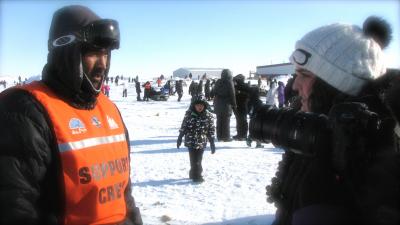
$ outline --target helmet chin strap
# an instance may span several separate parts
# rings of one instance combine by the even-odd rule
[[[96,94],[100,93],[101,89],[101,84],[100,87],[97,89],[96,89],[91,81],[87,75],[84,71],[82,71],[84,76],[84,79],[86,79],[88,83],[89,83],[92,90],[95,94]],[[101,82],[102,83],[104,79],[104,77],[103,75]]]

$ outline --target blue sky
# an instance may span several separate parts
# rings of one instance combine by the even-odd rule
[[[388,63],[390,67],[400,68],[400,30],[399,0],[316,1],[260,0],[252,1],[238,0],[230,1],[226,0],[206,1],[197,0],[179,1],[166,0],[130,1],[59,1],[22,1],[0,0],[0,76],[27,76],[40,74],[46,61],[48,32],[53,12],[64,5],[77,4],[88,6],[101,17],[119,20],[121,35],[121,48],[112,53],[111,76],[120,74],[131,76],[155,77],[161,74],[172,75],[173,71],[181,67],[214,67],[231,69],[234,74],[241,73],[248,75],[249,71],[255,71],[257,66],[286,62],[294,47],[295,42],[308,32],[320,26],[338,22],[348,23],[360,26],[369,15],[377,15],[387,20],[393,27],[393,39],[390,45],[385,51],[388,57]]]

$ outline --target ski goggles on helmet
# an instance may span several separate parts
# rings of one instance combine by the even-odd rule
[[[79,41],[90,46],[91,47],[95,48],[118,49],[120,44],[120,34],[118,22],[114,20],[110,19],[102,19],[93,22],[83,27],[80,31],[75,34],[71,34],[62,36],[56,39],[52,43],[53,48],[62,46],[67,45],[76,41]]]

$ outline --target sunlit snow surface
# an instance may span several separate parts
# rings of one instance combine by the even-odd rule
[[[145,225],[159,225],[163,224],[178,225],[214,225],[218,224],[229,225],[261,225],[272,224],[276,207],[266,202],[265,186],[270,183],[271,178],[276,171],[277,165],[281,157],[282,151],[270,144],[264,144],[264,148],[255,148],[255,141],[251,148],[247,147],[245,141],[221,142],[216,142],[216,153],[212,155],[208,146],[203,157],[203,174],[205,182],[199,184],[191,181],[188,177],[190,165],[187,149],[182,145],[180,149],[176,149],[176,141],[181,123],[190,101],[186,86],[184,89],[184,95],[181,102],[177,102],[177,96],[171,96],[168,101],[158,101],[140,102],[136,101],[136,94],[133,82],[128,84],[128,98],[122,98],[122,85],[118,86],[111,84],[110,98],[119,108],[130,134],[131,156],[131,175],[133,190],[133,195],[140,210]],[[232,115],[231,120],[231,136],[236,134],[235,119]]]
[[[111,85],[111,93],[110,97],[118,106],[130,133],[131,145],[131,177],[133,184],[133,193],[137,205],[141,211],[144,224],[155,225],[161,224],[192,225],[202,224],[249,225],[263,225],[271,223],[276,209],[273,205],[266,202],[265,188],[276,171],[277,164],[281,158],[282,151],[269,144],[264,144],[264,148],[255,148],[255,142],[250,149],[244,141],[222,142],[216,142],[216,152],[213,156],[207,146],[203,159],[203,174],[205,182],[198,184],[192,182],[188,177],[188,172],[190,167],[188,151],[186,147],[176,148],[176,141],[181,123],[190,101],[186,86],[182,101],[177,103],[177,96],[172,96],[166,101],[137,102],[134,84],[129,83],[128,98],[122,98],[122,90],[120,86]],[[231,122],[231,136],[236,134],[235,119],[232,115]]]

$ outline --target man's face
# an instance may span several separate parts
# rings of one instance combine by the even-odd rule
[[[107,67],[107,65],[108,57],[110,53],[108,50],[104,49],[100,49],[96,50],[88,50],[83,56],[83,69],[86,74],[96,89],[100,89],[104,78]]]
[[[309,98],[311,94],[313,85],[315,83],[316,77],[313,73],[307,70],[300,68],[296,67],[296,75],[297,75],[292,87],[294,91],[295,90],[298,91],[299,96],[301,97],[301,101],[302,105],[301,107],[301,111],[307,112],[311,112],[310,106],[311,102],[310,102]]]
[[[196,104],[194,106],[197,112],[201,113],[204,109],[204,104],[200,103]]]

